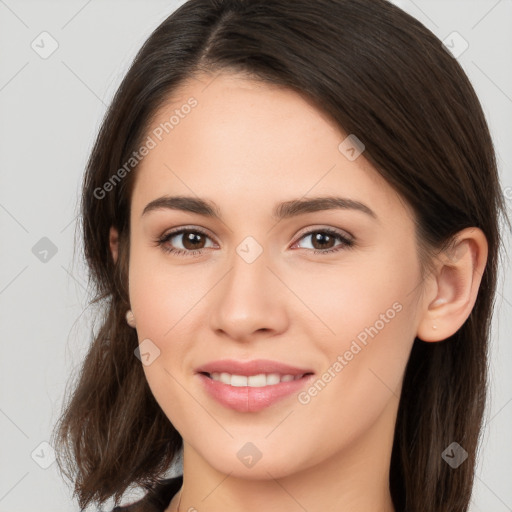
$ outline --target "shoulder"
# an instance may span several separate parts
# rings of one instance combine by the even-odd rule
[[[173,496],[178,492],[182,484],[183,475],[180,475],[175,477],[162,480],[156,485],[150,489],[144,497],[138,501],[127,505],[114,507],[111,512],[164,512]]]

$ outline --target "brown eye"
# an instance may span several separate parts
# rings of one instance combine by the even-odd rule
[[[181,229],[169,233],[158,240],[157,243],[165,252],[172,253],[179,255],[189,255],[193,256],[201,254],[202,250],[206,248],[206,244],[207,240],[211,240],[207,234],[197,229]]]
[[[317,254],[336,252],[345,248],[349,248],[354,246],[354,241],[337,231],[330,229],[323,228],[323,229],[312,230],[302,235],[300,240],[311,238],[311,245],[314,253]],[[336,244],[337,239],[341,243]]]
[[[177,236],[182,236],[182,243],[185,248],[189,250],[199,249],[203,248],[205,240],[204,239],[204,235],[196,232],[188,231]]]
[[[311,239],[313,247],[320,250],[325,249],[329,249],[333,247],[337,240],[332,235],[322,232],[318,232],[313,234]]]

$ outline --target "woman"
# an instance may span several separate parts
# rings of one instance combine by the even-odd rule
[[[73,480],[81,508],[114,497],[117,505],[130,485],[142,485],[147,491],[145,498],[115,511],[201,511],[307,510],[463,512],[469,506],[486,393],[487,350],[500,244],[499,215],[505,213],[491,138],[479,101],[463,70],[433,34],[413,18],[384,0],[189,0],[163,22],[147,40],[116,93],[91,154],[83,185],[82,216],[85,253],[106,317],[87,354],[78,384],[55,431],[61,469]],[[167,472],[182,455],[183,475],[167,479]]]

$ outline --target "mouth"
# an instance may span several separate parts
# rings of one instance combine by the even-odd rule
[[[270,380],[269,385],[276,384],[282,379],[286,382],[313,372],[313,369],[295,367],[285,363],[264,359],[258,359],[246,361],[242,361],[233,359],[225,359],[210,362],[195,369],[196,372],[206,375],[216,380],[222,378],[226,379],[226,383],[236,386],[244,386],[249,384],[238,384],[238,382],[244,382],[244,378],[251,377],[258,377],[252,382],[263,382],[262,375]],[[233,378],[234,384],[227,381],[227,376]],[[280,380],[276,382],[276,374]]]
[[[257,412],[297,393],[313,379],[314,372],[308,369],[291,366],[287,364],[268,360],[239,361],[233,360],[223,360],[209,363],[200,367],[195,370],[207,395],[226,408],[241,412]]]
[[[268,386],[274,386],[284,382],[290,382],[295,380],[299,380],[306,376],[313,375],[313,373],[309,372],[297,374],[262,373],[254,375],[247,375],[231,374],[227,372],[215,372],[211,373],[205,372],[198,372],[201,374],[212,380],[234,387],[249,387],[260,388]]]

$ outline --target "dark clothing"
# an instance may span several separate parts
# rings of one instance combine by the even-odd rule
[[[159,484],[151,489],[143,498],[136,502],[129,505],[115,507],[111,512],[163,512],[168,506],[171,500],[181,487],[183,479],[182,475],[176,477],[162,480]]]

